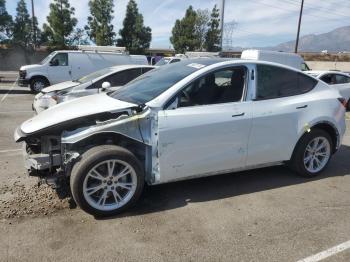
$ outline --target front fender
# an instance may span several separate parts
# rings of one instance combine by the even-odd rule
[[[141,133],[139,125],[139,119],[145,118],[150,113],[147,111],[142,114],[129,117],[125,115],[122,115],[116,119],[109,120],[101,123],[97,123],[96,125],[82,128],[71,131],[64,131],[61,140],[63,144],[74,144],[86,139],[92,136],[103,133],[113,133],[122,135],[137,141],[143,143],[147,144],[147,141],[145,141]]]
[[[30,80],[35,77],[44,77],[49,80],[48,75],[47,73],[43,74],[43,72],[27,72],[27,74],[26,79],[29,80]]]

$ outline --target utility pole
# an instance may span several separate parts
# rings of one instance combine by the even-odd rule
[[[32,25],[33,37],[34,51],[36,47],[36,33],[35,18],[34,4],[34,0],[31,0],[32,10]]]
[[[224,22],[225,6],[225,0],[222,0],[221,13],[221,20],[220,18],[221,26],[221,38],[220,42],[221,50],[223,50],[223,45],[224,29]]]
[[[295,53],[298,53],[298,49],[299,41],[300,32],[302,17],[303,12],[304,0],[302,0],[301,3],[300,13],[299,17],[298,28],[296,41],[295,46]]]

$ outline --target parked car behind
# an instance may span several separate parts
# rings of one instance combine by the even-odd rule
[[[43,89],[40,93],[35,96],[33,104],[33,109],[37,114],[44,110],[59,103],[78,98],[79,97],[96,94],[101,92],[112,91],[126,84],[141,75],[155,68],[155,66],[139,65],[125,65],[119,66],[109,67],[90,74],[79,79],[72,81],[63,82]]]
[[[272,62],[281,64],[292,67],[296,69],[304,71],[309,70],[310,70],[308,66],[300,55],[293,53],[282,52],[265,50],[260,50],[251,49],[247,50],[244,50],[241,55],[241,59],[255,60]]]
[[[40,177],[57,189],[69,184],[74,199],[83,210],[95,216],[105,216],[117,214],[134,204],[140,196],[145,183],[152,185],[187,179],[288,163],[298,174],[308,177],[316,176],[325,169],[332,155],[339,149],[345,130],[345,113],[344,100],[337,90],[332,89],[325,83],[291,68],[269,62],[214,59],[186,60],[152,70],[114,92],[94,95],[63,103],[49,109],[23,123],[15,132],[15,142],[25,141],[25,162],[30,175]]]
[[[315,77],[323,81],[332,87],[338,90],[343,97],[348,101],[347,104],[347,109],[349,109],[350,111],[350,76],[346,73],[341,72],[337,71],[306,71],[306,73]]]
[[[146,56],[135,55],[131,55],[121,52],[116,52],[121,48],[111,47],[91,47],[81,47],[82,50],[63,50],[53,52],[38,64],[34,65],[26,65],[21,67],[19,73],[19,85],[25,87],[29,85],[31,90],[36,93],[40,92],[44,88],[51,85],[80,78],[91,73],[104,68],[117,65],[135,64],[142,65],[149,65]]]
[[[161,66],[174,63],[179,62],[185,59],[188,59],[183,57],[173,56],[175,57],[164,57],[158,61],[155,65],[157,66]]]

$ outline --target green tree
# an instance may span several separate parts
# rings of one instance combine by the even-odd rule
[[[88,25],[84,27],[91,40],[95,42],[97,45],[106,46],[114,44],[115,33],[113,30],[113,26],[111,23],[113,19],[113,9],[114,5],[113,0],[89,0],[89,4],[91,16],[88,17]]]
[[[86,45],[88,45],[89,44],[88,35],[87,35],[85,30],[81,28],[76,28],[68,38],[67,42],[69,46]]]
[[[8,14],[8,13],[6,9],[6,0],[0,0],[0,33],[1,33],[8,37],[11,35],[12,27],[12,16]]]
[[[208,9],[203,10],[199,9],[196,11],[197,15],[196,22],[195,26],[196,36],[199,42],[199,50],[203,51],[205,49],[205,45],[206,37],[208,30],[208,24],[210,20],[210,14],[208,10]]]
[[[170,41],[173,45],[175,50],[178,52],[183,53],[187,51],[194,51],[200,48],[200,40],[198,39],[197,30],[196,32],[197,15],[196,11],[194,11],[192,6],[190,6],[186,11],[185,17],[180,20],[176,20],[175,24],[172,30],[172,35]]]
[[[31,35],[32,30],[32,26],[31,21],[26,4],[24,0],[20,0],[17,5],[16,11],[17,11],[13,27],[13,41],[14,43],[27,48],[31,43],[32,33]]]
[[[55,46],[58,48],[65,48],[69,37],[73,31],[77,23],[77,19],[73,17],[75,12],[74,8],[69,5],[69,0],[53,0],[53,3],[50,4],[50,12],[47,18],[48,24],[43,24],[44,35],[47,39],[50,46]]]
[[[124,46],[130,53],[137,54],[143,54],[147,48],[149,48],[152,38],[151,27],[144,27],[143,15],[139,13],[137,5],[134,0],[130,0],[127,6],[126,16],[123,22],[123,28],[119,32],[121,38],[117,42],[118,46]]]
[[[41,30],[38,25],[38,21],[36,16],[35,16],[31,18],[31,42],[33,45],[40,46],[43,42],[43,34]],[[34,23],[33,21],[34,19]]]
[[[215,5],[212,11],[210,20],[208,24],[209,29],[206,35],[206,39],[205,43],[207,51],[211,52],[215,52],[220,51],[220,47],[221,31],[219,27],[220,27],[220,18],[219,10],[216,5]]]

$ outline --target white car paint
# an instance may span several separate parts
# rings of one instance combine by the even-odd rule
[[[316,124],[326,122],[335,128],[339,136],[336,147],[338,148],[345,131],[345,110],[338,100],[340,96],[338,92],[329,88],[325,83],[319,81],[314,89],[308,93],[289,97],[267,100],[255,101],[256,74],[252,72],[256,65],[265,65],[276,66],[298,72],[297,70],[272,63],[238,60],[236,61],[224,61],[201,67],[180,81],[152,100],[146,103],[149,113],[135,118],[129,118],[129,122],[135,119],[158,120],[152,123],[152,136],[146,140],[153,147],[152,164],[153,175],[155,180],[150,183],[157,184],[210,174],[220,173],[274,164],[289,160],[296,145],[301,136],[310,128]],[[220,104],[197,106],[174,109],[163,109],[165,103],[179,91],[197,78],[219,68],[245,65],[249,71],[247,89],[247,95],[244,101],[225,104]],[[73,119],[104,112],[117,112],[135,107],[135,104],[114,100],[104,94],[85,97],[55,106],[21,125],[21,133],[31,134]],[[64,139],[65,143],[73,143],[89,136],[89,132],[85,130],[80,136],[79,131],[73,133],[74,141],[70,141],[69,134]],[[108,133],[113,129],[113,121],[108,123]],[[114,125],[120,129],[120,123],[116,120]],[[129,127],[122,131],[131,130]],[[103,127],[99,126],[100,132]]]
[[[136,106],[135,104],[119,101],[110,97],[104,93],[95,95],[84,97],[62,103],[57,105],[42,112],[35,117],[30,119],[22,124],[21,128],[24,133],[31,133],[49,126],[53,126],[63,122],[87,116],[105,112],[113,112],[122,109]]]
[[[20,76],[22,71],[25,73],[25,77],[20,77],[19,81],[20,85],[25,86],[35,77],[43,77],[52,85],[66,81],[77,79],[83,76],[100,69],[112,66],[130,64],[149,65],[146,56],[132,55],[122,54],[110,52],[79,51],[73,50],[60,50],[52,53],[39,64],[31,65],[25,65],[20,68]],[[56,56],[62,54],[66,54],[68,57],[68,63],[64,65],[52,65],[51,62],[54,61]]]
[[[344,98],[348,101],[350,100],[350,75],[346,73],[335,71],[307,71],[304,73],[306,73],[317,78],[321,80],[323,80],[324,77],[328,75],[330,76],[334,76],[339,75],[345,77],[347,80],[348,78],[348,83],[344,83],[340,84],[336,83],[326,83],[328,84],[333,88],[337,89]]]
[[[75,81],[68,81],[54,85],[48,87],[43,89],[40,93],[35,96],[33,104],[33,109],[37,114],[57,104],[81,97],[96,94],[102,92],[102,83],[100,87],[96,86],[99,83],[104,79],[127,70],[139,69],[142,70],[151,70],[157,67],[154,66],[141,65],[119,65],[100,70],[82,78],[88,78],[92,80],[82,82],[79,82],[79,79]],[[106,91],[111,91],[116,90],[120,86],[113,86]],[[91,79],[94,74],[96,78]],[[130,76],[130,79],[133,80],[133,76]]]
[[[241,55],[241,59],[266,61],[277,63],[292,67],[299,70],[308,70],[305,68],[307,68],[306,64],[304,60],[300,55],[293,53],[282,52],[265,50],[247,49],[249,50],[244,50]]]

